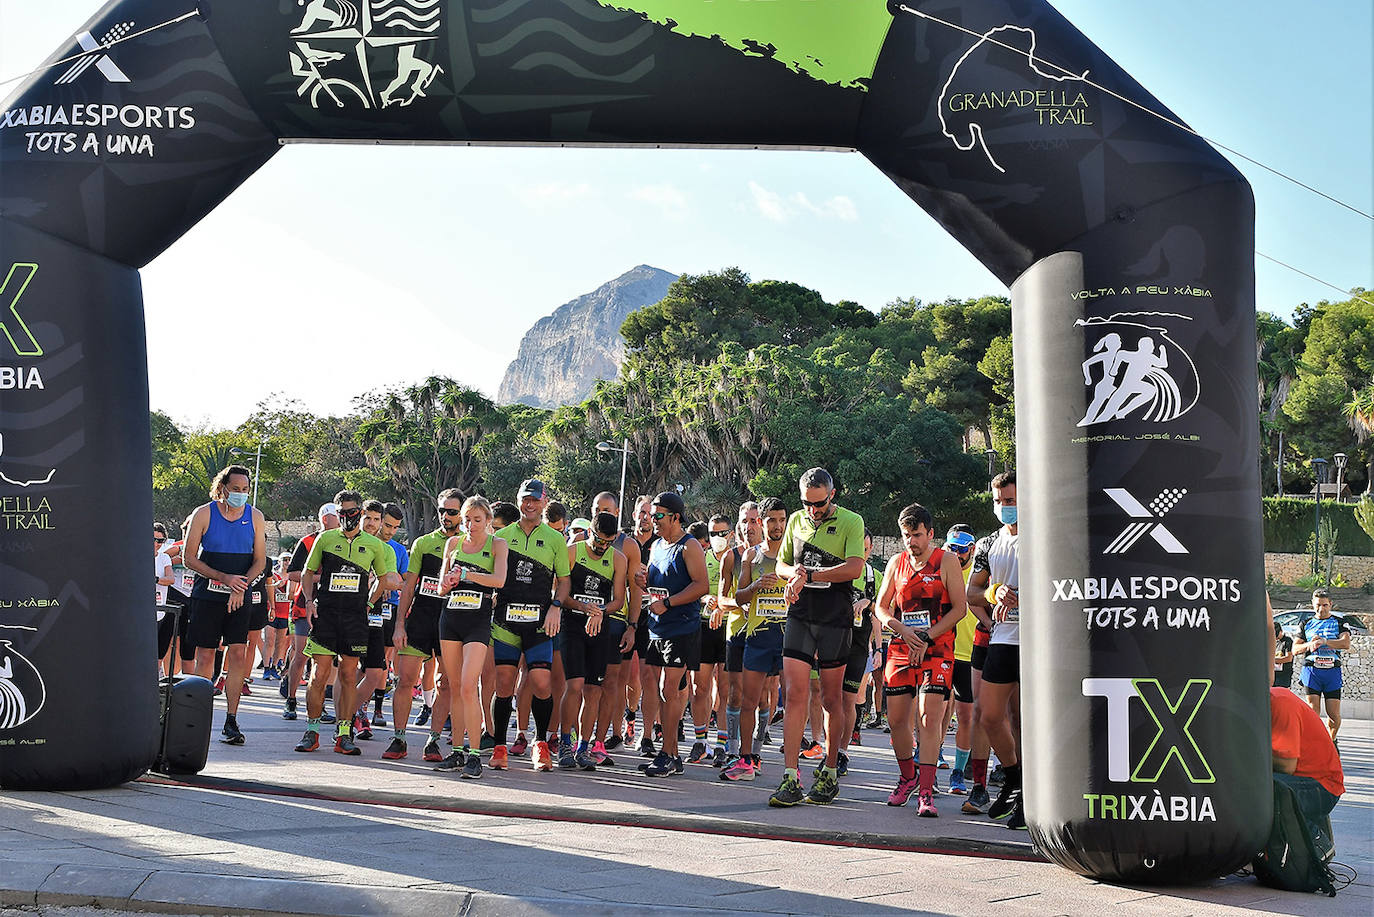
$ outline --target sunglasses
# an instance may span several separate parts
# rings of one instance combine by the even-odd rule
[[[721,530],[714,530],[710,532],[710,536],[728,536],[732,530],[726,529]]]
[[[158,538],[156,537],[153,539],[155,543],[160,544],[164,543],[168,539],[164,538]]]
[[[448,517],[457,517],[461,515],[461,509],[444,508],[440,510],[441,515]]]
[[[675,514],[664,512],[657,512],[651,514],[651,518],[656,521],[660,521],[670,515],[675,515]]]
[[[830,498],[828,497],[819,501],[810,501],[803,499],[801,501],[804,506],[810,508],[820,508],[824,507],[830,503]]]
[[[969,553],[973,547],[972,545],[962,546],[954,545],[949,548],[957,554],[962,555]]]

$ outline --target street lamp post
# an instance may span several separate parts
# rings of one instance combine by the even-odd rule
[[[988,467],[987,473],[989,480],[995,475],[995,464],[998,454],[996,449],[988,448],[985,453],[987,459]]]
[[[628,438],[625,438],[621,447],[616,447],[613,443],[606,441],[599,442],[596,446],[597,450],[602,453],[620,452],[622,456],[622,462],[618,508],[617,529],[622,525],[628,454]]]
[[[1333,457],[1337,472],[1336,487],[1336,498],[1338,501],[1342,499],[1343,485],[1343,473],[1347,466],[1348,457],[1345,453],[1337,452]]]
[[[1321,545],[1320,526],[1322,487],[1326,482],[1328,461],[1321,458],[1313,458],[1312,463],[1316,477],[1315,496],[1314,549],[1312,571],[1314,575],[1319,574]]]
[[[262,454],[262,450],[265,440],[260,440],[257,447],[255,455],[255,465],[253,479],[253,486],[252,505],[256,508],[258,504],[258,489],[260,473],[260,466]],[[251,454],[238,447],[233,447],[229,450],[231,455],[240,456]]]

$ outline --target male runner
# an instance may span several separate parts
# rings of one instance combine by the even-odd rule
[[[755,501],[748,501],[739,508],[735,531],[735,543],[721,559],[719,587],[717,593],[718,603],[725,611],[726,651],[724,664],[726,687],[724,704],[725,708],[726,755],[716,755],[715,766],[725,768],[732,764],[740,749],[740,723],[744,641],[745,611],[734,598],[744,553],[762,540],[762,527],[759,506]]]
[[[246,652],[248,642],[250,585],[267,568],[263,514],[248,504],[252,484],[247,467],[229,464],[215,476],[210,489],[211,501],[196,509],[192,516],[183,553],[186,566],[196,574],[192,591],[189,642],[195,649],[194,674],[213,679],[215,653],[222,641],[226,649],[226,693],[227,712],[220,741],[230,745],[244,745],[245,738],[235,719],[249,663]]]
[[[393,638],[396,654],[398,684],[393,696],[393,740],[381,757],[388,760],[398,760],[407,757],[406,729],[413,700],[413,689],[419,680],[425,665],[440,654],[439,619],[446,600],[440,589],[444,549],[448,539],[460,533],[463,500],[457,488],[447,488],[437,496],[439,527],[415,539],[410,548],[407,569],[400,592]],[[447,681],[441,683],[441,696],[435,696],[433,707],[443,707],[432,719],[439,729],[432,729],[422,752],[422,760],[436,763],[445,759],[439,743],[439,733],[451,705]]]
[[[375,574],[383,590],[396,589],[400,583],[393,550],[381,540],[362,531],[362,497],[355,491],[343,490],[335,496],[341,528],[323,533],[312,544],[302,578],[301,593],[307,608],[312,611],[311,634],[304,651],[316,661],[307,693],[308,726],[305,734],[294,750],[307,753],[319,749],[319,729],[325,690],[333,675],[332,658],[339,657],[336,709],[339,713],[334,751],[344,755],[362,754],[353,741],[351,719],[345,712],[356,710],[359,659],[367,653],[369,636],[368,603],[370,592],[369,574]]]
[[[311,533],[304,536],[296,545],[287,566],[287,573],[292,611],[291,629],[292,637],[292,655],[288,673],[278,688],[285,702],[281,716],[285,720],[295,721],[298,715],[297,692],[303,678],[307,661],[305,646],[310,634],[310,615],[300,595],[300,585],[306,560],[315,540],[320,533]],[[331,502],[322,505],[318,512],[318,519],[321,527],[320,532],[337,529],[339,525],[336,505]],[[333,723],[335,718],[326,712],[322,716],[322,723]]]
[[[643,725],[639,750],[641,757],[654,758],[657,753],[653,740],[655,725],[659,721],[661,701],[657,684],[645,665],[649,636],[647,609],[651,597],[643,587],[644,571],[652,546],[658,538],[651,518],[653,497],[649,495],[641,495],[636,500],[634,525],[635,539],[639,548],[641,561],[634,583],[641,599],[640,625],[635,632],[635,645],[632,651],[631,667],[637,671],[637,677],[627,675],[626,733],[628,738],[633,730],[635,703],[628,701],[637,700],[642,713]],[[630,677],[636,677],[631,685]]]
[[[621,731],[621,718],[624,705],[627,677],[632,667],[626,660],[633,655],[636,634],[641,627],[640,616],[641,601],[639,588],[635,578],[641,563],[639,544],[633,537],[618,531],[612,547],[624,556],[625,590],[624,602],[617,613],[609,615],[604,623],[613,633],[607,655],[607,670],[601,693],[600,708],[590,753],[598,764],[614,765],[606,752],[619,747],[624,740]],[[609,492],[601,492],[592,501],[592,520],[602,514],[609,514],[619,520],[619,505],[617,496]]]
[[[1294,654],[1306,653],[1299,681],[1304,687],[1308,704],[1320,715],[1324,697],[1328,729],[1334,744],[1341,724],[1342,657],[1340,651],[1349,650],[1351,643],[1351,629],[1343,618],[1332,617],[1333,603],[1327,589],[1319,588],[1313,591],[1311,602],[1316,615],[1300,624],[1293,650]]]
[[[784,677],[786,692],[784,727],[784,776],[768,803],[772,806],[789,807],[803,801],[826,805],[835,799],[839,790],[837,768],[840,732],[846,721],[843,710],[843,680],[851,643],[853,610],[850,583],[862,573],[864,522],[859,515],[836,505],[833,479],[825,469],[811,468],[800,477],[799,488],[803,508],[790,516],[777,564],[777,574],[787,580],[788,615],[784,635]],[[798,767],[802,736],[807,716],[812,666],[818,668],[827,729],[826,759],[808,794],[803,795]]]
[[[371,725],[377,727],[385,727],[387,723],[383,715],[383,705],[387,692],[387,670],[394,665],[396,653],[394,639],[400,590],[393,590],[379,595],[373,612],[380,614],[383,622],[383,649],[385,656],[381,680],[372,693],[374,708]],[[394,537],[405,519],[400,504],[390,502],[384,505],[378,536],[391,547],[396,557],[398,574],[403,576],[409,565],[409,550]],[[363,698],[365,705],[366,697],[364,693]]]
[[[873,542],[870,532],[864,531],[863,573],[852,582],[854,617],[850,652],[844,673],[843,689],[845,722],[840,732],[840,751],[837,757],[837,771],[840,777],[847,774],[849,761],[847,751],[850,744],[858,744],[858,719],[862,704],[863,694],[873,655],[877,647],[881,645],[881,625],[875,620],[874,610],[881,578],[868,562],[873,550]]]
[[[768,497],[759,504],[765,541],[743,551],[733,600],[744,612],[744,645],[741,658],[742,676],[739,734],[741,755],[732,765],[722,771],[720,779],[731,782],[753,781],[762,768],[761,758],[755,745],[755,718],[760,709],[767,677],[783,665],[783,634],[787,617],[786,582],[775,571],[789,516],[777,497]]]
[[[694,733],[694,742],[687,763],[699,763],[708,757],[707,741],[711,712],[716,712],[717,732],[713,764],[718,767],[724,763],[728,735],[725,706],[726,690],[723,666],[726,660],[726,644],[725,609],[720,606],[718,598],[721,575],[721,559],[730,553],[732,526],[727,517],[716,513],[705,526],[707,542],[703,547],[708,574],[709,591],[702,604],[700,661],[694,677],[694,691],[691,703]],[[693,530],[702,523],[693,523]]]
[[[1008,828],[1023,829],[1025,825],[1021,788],[1022,775],[1017,746],[1010,719],[1010,707],[1015,703],[1019,684],[1019,570],[1017,536],[1017,492],[1015,471],[1001,473],[992,479],[993,513],[1002,526],[993,536],[979,543],[968,585],[968,602],[990,609],[995,622],[982,672],[982,683],[976,705],[977,719],[1004,768],[1005,779],[998,797],[988,809],[988,815],[995,819],[1007,818]],[[986,757],[970,759],[975,786],[986,783],[987,761]],[[977,801],[971,793],[964,805],[964,812],[977,805]]]
[[[953,683],[954,627],[966,611],[963,574],[957,557],[934,546],[933,520],[927,508],[913,503],[903,509],[897,519],[905,550],[890,559],[877,602],[876,615],[893,634],[885,675],[892,745],[900,770],[899,782],[888,800],[888,805],[902,806],[919,786],[919,817],[938,817],[933,798],[938,759],[943,735],[943,711]],[[918,691],[920,712],[919,731],[920,770],[913,762],[913,715]]]
[[[655,759],[643,770],[648,776],[665,777],[682,774],[685,768],[678,747],[678,732],[685,703],[686,672],[697,669],[700,656],[700,600],[710,591],[705,554],[698,541],[684,530],[686,507],[680,495],[665,490],[652,499],[651,516],[656,537],[643,572],[647,603],[649,642],[640,664],[649,671],[652,693],[661,690],[660,713],[662,745]]]
[[[562,535],[541,521],[541,514],[549,499],[544,483],[531,478],[522,483],[517,497],[521,515],[520,520],[496,533],[509,544],[507,578],[497,595],[492,634],[497,673],[493,712],[496,743],[489,766],[496,770],[508,767],[507,739],[519,664],[523,656],[533,690],[532,709],[538,737],[532,757],[532,767],[539,772],[552,770],[551,754],[546,738],[554,706],[550,672],[553,654],[552,637],[559,632],[562,607],[569,594],[569,569],[567,545]]]
[[[954,764],[949,777],[949,791],[955,795],[963,795],[968,791],[964,773],[971,755],[974,729],[974,702],[981,679],[981,668],[975,672],[971,660],[975,636],[980,624],[986,623],[990,632],[991,619],[982,620],[988,613],[980,606],[969,606],[969,613],[960,618],[955,628],[953,695],[946,705],[944,730],[948,732],[948,723],[951,715],[957,715]],[[972,572],[975,538],[967,525],[956,524],[947,533],[944,548],[958,558],[966,585]]]
[[[594,516],[588,538],[569,546],[570,596],[565,603],[561,632],[561,646],[566,680],[561,702],[562,733],[559,744],[559,768],[593,770],[598,762],[591,752],[591,737],[596,736],[608,657],[619,659],[620,644],[625,632],[625,558],[612,547],[618,534],[618,523],[614,516],[605,513]],[[576,750],[572,747],[571,732],[575,723],[579,740]]]

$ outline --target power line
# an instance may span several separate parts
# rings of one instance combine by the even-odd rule
[[[1255,254],[1262,258],[1281,266],[1350,297],[1374,305],[1374,300],[1362,295],[1355,294],[1328,281],[1324,280],[1285,262],[1256,250]]]
[[[1193,135],[1250,163],[1369,220],[1374,221],[1374,215],[1361,210],[1300,180],[1204,135],[1188,126],[1122,95],[1080,74],[1038,57],[1034,53],[1000,41],[994,38],[902,4],[900,10],[931,21],[1026,57],[1034,64],[1038,61],[1150,115],[1174,127]]]
[[[152,27],[135,32],[111,41],[101,43],[96,50],[88,51],[84,49],[76,54],[53,62],[49,64],[11,78],[0,80],[0,86],[4,86],[43,72],[66,63],[78,60],[126,41],[150,34],[168,26],[181,22],[193,16],[199,15],[200,10],[196,8],[175,18],[166,21]]]

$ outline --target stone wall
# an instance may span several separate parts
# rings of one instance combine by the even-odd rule
[[[1311,573],[1311,554],[1266,553],[1265,558],[1266,575],[1271,581],[1281,583],[1291,583]],[[1351,586],[1358,587],[1370,582],[1374,582],[1374,557],[1338,555],[1333,560],[1333,573],[1341,575]]]

